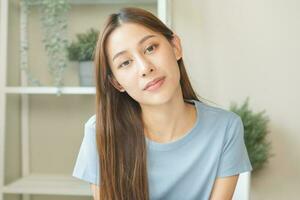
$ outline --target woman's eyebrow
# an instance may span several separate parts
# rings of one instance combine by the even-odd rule
[[[139,41],[138,43],[139,45],[143,43],[145,41],[150,38],[155,37],[155,35],[148,35],[146,36]]]
[[[138,42],[139,45],[146,41],[148,39],[154,37],[156,37],[156,35],[148,35],[144,37]],[[126,50],[122,50],[124,51],[121,51],[116,54],[115,55],[112,60],[114,61],[117,57],[126,52]]]

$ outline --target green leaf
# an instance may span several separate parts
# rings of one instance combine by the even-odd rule
[[[269,134],[268,126],[269,118],[266,114],[265,110],[255,113],[249,108],[249,97],[247,97],[243,104],[239,106],[235,103],[231,103],[229,109],[233,112],[237,114],[241,117],[244,127],[244,137],[245,143],[254,172],[255,171],[262,168],[268,161],[272,154],[270,153],[271,149],[271,143],[267,141],[266,135]]]

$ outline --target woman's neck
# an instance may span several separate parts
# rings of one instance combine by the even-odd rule
[[[183,98],[179,98],[162,105],[156,106],[152,106],[142,107],[143,112],[143,119],[145,126],[145,136],[151,140],[163,143],[172,141],[186,134],[194,125],[196,121],[197,115],[195,106],[189,103],[184,102]]]

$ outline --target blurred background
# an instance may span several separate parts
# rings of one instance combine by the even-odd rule
[[[242,104],[246,97],[250,98],[249,105],[254,112],[265,110],[269,118],[268,128],[269,132],[264,138],[273,146],[270,151],[273,155],[260,169],[251,174],[250,199],[257,200],[299,199],[300,175],[300,122],[299,84],[300,48],[300,1],[292,0],[239,1],[235,0],[192,0],[188,1],[176,0],[156,1],[152,0],[110,1],[93,0],[89,1],[71,0],[71,4],[56,4],[48,0],[41,10],[37,0],[1,0],[0,9],[1,24],[0,97],[1,111],[0,122],[1,126],[0,165],[1,192],[6,185],[32,173],[37,174],[34,181],[39,178],[38,174],[50,174],[47,184],[51,184],[51,177],[59,176],[64,183],[68,183],[71,189],[57,183],[63,190],[54,191],[57,195],[50,195],[53,191],[41,190],[41,194],[31,195],[31,199],[41,200],[56,199],[92,199],[86,195],[87,185],[83,188],[76,183],[69,181],[68,177],[72,172],[83,136],[84,124],[89,117],[95,114],[95,100],[93,82],[88,80],[88,69],[79,77],[80,68],[79,61],[88,61],[83,55],[82,60],[71,60],[70,54],[76,54],[76,44],[70,47],[71,43],[78,40],[78,34],[92,34],[91,27],[100,32],[105,19],[110,13],[115,12],[121,7],[132,6],[144,8],[161,17],[181,39],[184,61],[194,87],[200,96],[214,103],[218,106],[227,109],[232,102]],[[18,185],[4,193],[3,200],[21,199],[21,193],[32,190],[31,180],[28,180],[28,187],[19,192]],[[59,52],[69,46],[69,55],[52,53],[55,49]],[[58,9],[60,18],[54,17],[49,20],[53,8]],[[54,59],[59,68],[54,70],[50,64]],[[57,19],[57,26],[47,32]],[[8,7],[8,13],[3,9],[3,5]],[[67,87],[63,90],[55,89],[62,86]],[[5,22],[7,18],[7,30],[4,30]],[[29,199],[27,195],[23,195],[23,199]],[[92,35],[87,42],[92,42]]]

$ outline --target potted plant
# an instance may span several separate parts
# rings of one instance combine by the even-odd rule
[[[230,110],[240,116],[242,120],[244,127],[244,138],[250,161],[253,169],[252,173],[262,168],[264,164],[266,164],[271,156],[274,155],[270,153],[271,147],[271,143],[267,141],[266,137],[269,132],[267,128],[267,123],[269,122],[269,118],[265,114],[265,110],[261,111],[262,112],[255,113],[249,109],[249,97],[247,97],[243,105],[239,106],[235,103],[230,103]],[[236,190],[233,199],[249,199],[251,172],[247,172],[241,174],[239,178]]]
[[[94,70],[93,65],[94,52],[98,37],[99,31],[96,30],[92,28],[85,33],[81,33],[76,35],[77,40],[72,42],[67,48],[68,56],[69,60],[74,61],[78,61],[79,63],[79,75],[80,85],[83,86],[94,86],[93,75]]]

